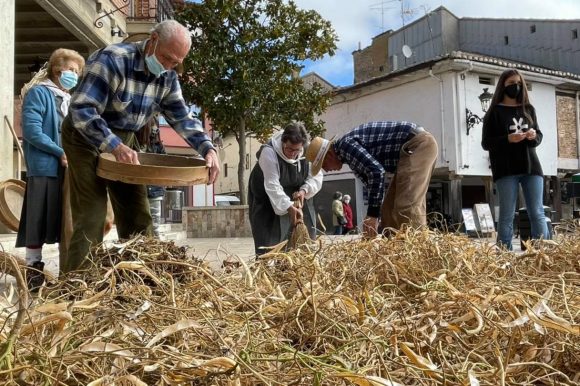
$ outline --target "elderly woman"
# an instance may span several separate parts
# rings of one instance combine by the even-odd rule
[[[310,170],[310,165],[303,157],[304,148],[308,142],[308,137],[303,124],[293,123],[286,126],[283,132],[276,132],[268,143],[262,146],[257,154],[258,162],[253,169],[250,176],[248,197],[250,214],[250,221],[256,252],[258,256],[268,251],[264,247],[271,247],[287,239],[292,225],[296,219],[302,218],[309,231],[311,237],[315,238],[315,229],[316,219],[312,198],[321,190],[323,176],[321,171],[314,177]],[[303,203],[303,210],[294,206],[295,199]]]
[[[345,194],[342,198],[342,202],[344,215],[346,222],[343,226],[343,234],[348,234],[353,228],[354,227],[353,222],[353,217],[352,208],[350,204],[351,199],[351,195]]]
[[[69,90],[76,85],[85,63],[84,59],[78,52],[67,49],[58,49],[50,56],[46,69],[41,70],[33,80],[23,88],[22,124],[23,146],[27,168],[27,184],[16,243],[16,247],[26,247],[26,262],[30,269],[27,274],[27,282],[30,290],[37,290],[44,282],[42,255],[43,244],[59,243],[61,234],[62,184],[63,172],[67,165],[67,159],[60,141],[61,123],[67,114],[70,98]]]

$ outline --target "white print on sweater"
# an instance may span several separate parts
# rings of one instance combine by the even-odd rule
[[[510,133],[519,133],[526,132],[529,128],[527,123],[523,123],[523,118],[519,118],[517,122],[515,117],[511,119],[514,123],[515,124],[509,126],[509,129]]]

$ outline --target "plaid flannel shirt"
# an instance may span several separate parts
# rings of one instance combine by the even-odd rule
[[[366,123],[355,128],[334,142],[333,147],[339,159],[344,163],[348,164],[357,177],[365,184],[368,192],[368,216],[378,217],[385,192],[385,173],[395,173],[400,156],[400,149],[406,141],[412,129],[418,127],[414,123],[402,121],[380,121]]]
[[[175,131],[183,137],[188,144],[204,157],[213,146],[209,138],[204,131],[201,122],[192,116],[183,98],[176,71],[169,71],[158,77],[146,71],[144,50],[146,41],[134,43],[123,43],[110,45],[93,53],[88,60],[78,86],[72,96],[69,111],[73,125],[89,141],[101,151],[110,152],[122,142],[120,138],[111,132],[111,129],[137,131],[142,127],[157,113],[162,113]]]

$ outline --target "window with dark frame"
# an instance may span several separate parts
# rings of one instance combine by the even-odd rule
[[[224,177],[227,177],[228,175],[228,164],[226,163],[225,162],[223,167],[224,171]]]
[[[535,33],[536,31],[536,25],[531,25],[530,28],[530,33]]]
[[[572,32],[572,39],[578,39],[578,30],[576,29],[574,29],[570,32]]]
[[[504,36],[504,44],[507,45],[509,44],[509,38],[506,34],[506,36]]]

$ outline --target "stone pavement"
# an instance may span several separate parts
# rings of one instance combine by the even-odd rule
[[[245,261],[252,259],[255,257],[253,238],[242,238],[234,237],[232,238],[192,238],[175,240],[176,245],[188,247],[193,256],[208,262],[212,268],[217,269],[221,267],[224,260],[233,261],[232,257],[237,256]]]

